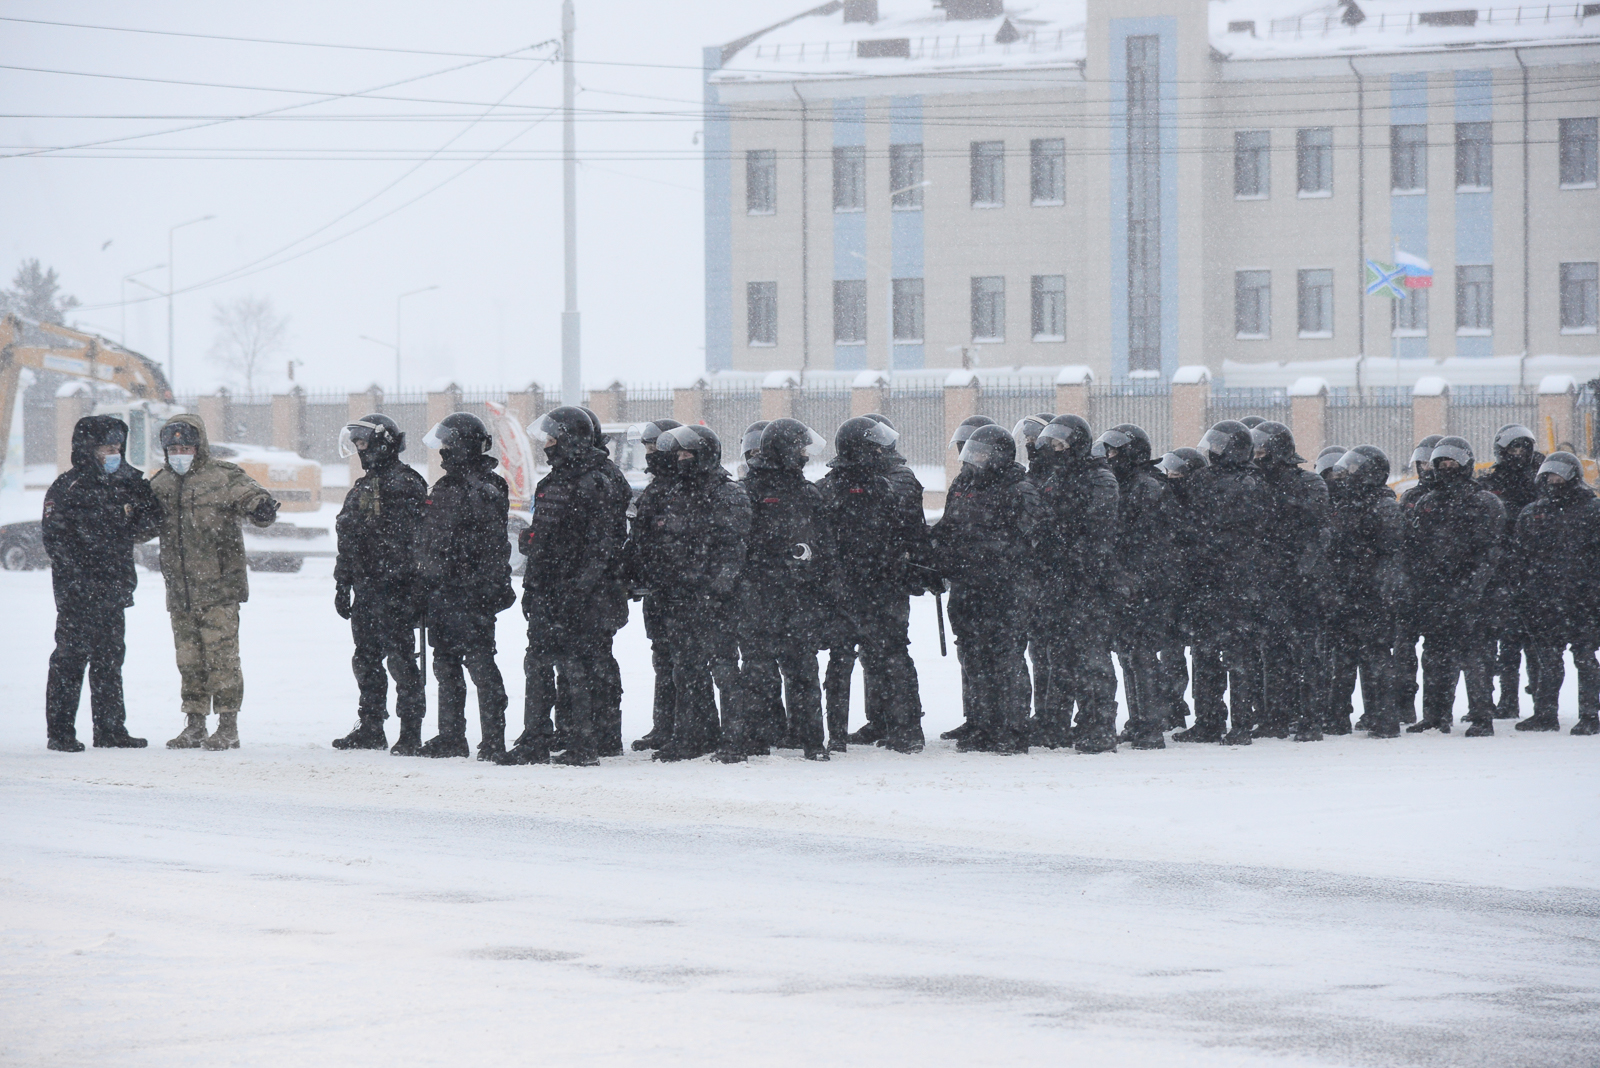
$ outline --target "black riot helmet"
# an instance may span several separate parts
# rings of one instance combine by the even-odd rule
[[[1205,454],[1212,465],[1239,467],[1251,462],[1254,452],[1254,444],[1251,430],[1240,421],[1224,420],[1215,424],[1202,438],[1198,446],[1199,451]]]
[[[600,418],[593,410],[580,406],[579,410],[585,414],[592,426],[592,439],[591,443],[600,448],[606,448],[606,438]]]
[[[560,406],[539,417],[526,428],[531,442],[544,450],[554,463],[581,452],[583,446],[592,445],[594,438],[593,423],[584,409],[574,406]]]
[[[1353,491],[1376,490],[1386,486],[1391,473],[1391,464],[1386,454],[1381,448],[1371,445],[1358,445],[1344,454],[1333,466],[1338,478],[1344,480]]]
[[[705,475],[717,469],[721,464],[722,448],[720,440],[710,428],[703,425],[681,426],[662,435],[658,442],[657,449],[668,452],[673,458],[673,470],[681,477],[691,478]],[[677,454],[685,451],[693,454],[689,459],[679,458]]]
[[[1343,455],[1348,451],[1344,446],[1336,445],[1327,445],[1319,452],[1313,466],[1314,473],[1325,477]]]
[[[983,426],[994,425],[994,420],[986,416],[974,415],[966,418],[956,429],[949,443],[949,447],[961,448],[971,437],[976,430]]]
[[[891,429],[896,429],[891,421],[888,417],[876,412],[873,412],[864,414],[861,418],[869,419],[881,424],[887,426]]]
[[[1451,481],[1470,480],[1474,477],[1475,457],[1470,444],[1466,439],[1458,436],[1446,436],[1441,438],[1432,451],[1431,458],[1435,479],[1441,482]],[[1446,462],[1452,463],[1449,467],[1441,466]]]
[[[1521,424],[1507,424],[1497,431],[1493,444],[1493,454],[1497,465],[1516,466],[1527,466],[1532,462],[1535,446],[1535,436],[1532,430]]]
[[[1549,455],[1539,469],[1536,476],[1543,492],[1550,496],[1560,496],[1570,492],[1583,483],[1583,469],[1580,459],[1570,452],[1558,451]]]
[[[807,464],[821,455],[825,447],[825,442],[817,433],[798,420],[790,418],[780,418],[769,423],[761,433],[760,448],[763,458],[771,465],[788,471],[802,471]]]
[[[745,428],[741,440],[740,454],[742,459],[750,461],[754,455],[760,451],[761,439],[763,433],[769,424],[768,420],[758,420],[750,424]]]
[[[1151,458],[1151,444],[1147,433],[1135,424],[1123,423],[1102,433],[1093,446],[1092,455],[1096,458],[1107,459],[1115,469],[1129,470],[1148,464]]]
[[[1419,483],[1427,484],[1431,480],[1434,474],[1431,464],[1432,452],[1435,446],[1441,441],[1443,436],[1435,434],[1424,437],[1418,444],[1411,457],[1410,462],[1417,476]]]
[[[1082,463],[1090,458],[1094,440],[1093,433],[1087,421],[1080,416],[1068,414],[1054,416],[1040,432],[1036,442],[1037,456],[1048,463],[1058,460],[1073,463]]]
[[[424,445],[443,451],[453,451],[469,455],[480,455],[488,452],[492,445],[492,438],[484,423],[475,415],[465,412],[456,412],[444,418],[431,429],[424,438]]]
[[[629,428],[628,435],[630,439],[636,441],[645,447],[645,470],[652,475],[661,475],[669,473],[674,468],[671,453],[658,450],[657,446],[661,435],[682,425],[677,421],[669,418],[635,425]]]
[[[959,458],[964,465],[970,464],[977,472],[988,473],[998,471],[1016,462],[1016,444],[1010,433],[992,422],[986,425],[975,427],[971,435],[962,447]]]
[[[1273,464],[1296,465],[1304,462],[1304,458],[1297,453],[1292,433],[1285,424],[1275,421],[1262,421],[1251,430],[1253,447],[1257,460]]]
[[[1250,415],[1239,420],[1245,427],[1253,431],[1263,423],[1267,421],[1264,417],[1256,415]]]
[[[339,456],[344,459],[356,454],[365,471],[398,459],[405,448],[405,436],[394,419],[379,413],[364,415],[359,421],[348,424],[342,429],[339,440]]]
[[[1034,415],[1024,417],[1015,424],[1012,430],[1013,438],[1019,450],[1025,454],[1031,463],[1036,458],[1037,441],[1038,435],[1053,416]]]
[[[850,418],[840,426],[835,437],[835,449],[840,460],[846,464],[868,463],[879,459],[894,448],[899,436],[886,420],[880,421],[872,415]]]
[[[1185,479],[1209,465],[1209,461],[1201,451],[1188,447],[1181,447],[1165,454],[1157,464],[1160,471],[1170,479]]]

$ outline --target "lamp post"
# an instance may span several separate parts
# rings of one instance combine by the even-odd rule
[[[214,219],[215,215],[208,215],[177,224],[169,228],[169,258],[166,265],[169,273],[167,294],[168,304],[168,374],[169,386],[175,390],[176,381],[175,374],[174,285],[174,237],[176,230],[189,226]]]
[[[885,326],[886,336],[886,354],[885,371],[891,371],[894,365],[894,326],[893,317],[894,307],[893,274],[892,268],[884,267],[859,252],[850,253],[867,265],[884,273],[886,310]],[[924,180],[899,189],[892,190],[889,195],[892,210],[893,197],[913,190],[927,187],[932,184],[931,180]]]
[[[582,404],[581,322],[577,299],[576,161],[575,148],[574,102],[576,85],[573,64],[573,42],[575,30],[575,14],[572,0],[564,0],[562,8],[563,111],[564,303],[562,318],[562,403],[575,406]]]
[[[121,321],[119,333],[119,342],[126,348],[126,308],[127,304],[126,291],[126,284],[131,280],[150,289],[160,295],[161,291],[155,289],[142,282],[137,281],[136,276],[154,270],[162,268],[167,264],[158,264],[126,275],[122,278],[120,291],[121,303]]]

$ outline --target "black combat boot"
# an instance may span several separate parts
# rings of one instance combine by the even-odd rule
[[[360,715],[357,725],[349,734],[332,742],[334,748],[342,750],[373,750],[389,748],[384,729],[384,716]]]
[[[875,744],[886,736],[882,726],[868,721],[863,727],[848,735],[847,740],[850,744],[867,745]]]
[[[1221,725],[1204,723],[1197,720],[1196,724],[1192,727],[1175,733],[1172,740],[1176,742],[1193,743],[1220,743],[1224,735]]]
[[[421,745],[416,755],[431,758],[467,758],[470,754],[469,744],[464,734],[448,736],[441,734]]]
[[[941,733],[940,740],[954,740],[958,741],[971,732],[973,728],[970,723],[965,721],[957,727]],[[854,741],[853,737],[849,740]]]
[[[1476,720],[1469,719],[1463,721],[1469,724],[1464,732],[1464,736],[1469,738],[1493,736],[1495,732],[1492,716]]]
[[[409,756],[422,756],[421,720],[417,718],[402,718],[399,738],[390,751],[392,755]]]
[[[1571,729],[1569,733],[1575,736],[1592,736],[1600,733],[1600,714],[1591,713],[1579,716],[1578,722]]]
[[[526,733],[496,761],[505,765],[547,764],[551,762],[551,756],[549,748],[542,736],[535,735],[530,737]]]
[[[1559,731],[1559,720],[1557,715],[1552,713],[1538,713],[1517,722],[1514,726],[1517,731]]]

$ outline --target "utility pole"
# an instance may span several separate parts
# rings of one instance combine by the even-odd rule
[[[176,230],[192,225],[214,219],[215,215],[209,215],[177,224],[169,228],[169,257],[166,265],[168,270],[167,304],[168,330],[168,350],[167,373],[169,387],[175,389],[175,373],[174,282],[174,237]]]
[[[576,179],[574,111],[575,79],[573,63],[573,40],[575,25],[573,0],[563,0],[562,15],[563,105],[563,159],[565,302],[562,317],[562,400],[565,405],[582,405],[582,366],[580,340],[580,315],[577,304]]]

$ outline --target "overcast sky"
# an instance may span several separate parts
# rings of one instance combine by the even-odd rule
[[[404,303],[405,388],[450,376],[465,386],[559,385],[559,318],[562,305],[560,69],[552,47],[527,48],[560,35],[560,0],[408,0],[227,4],[149,0],[140,4],[7,0],[0,16],[123,28],[105,31],[0,21],[1,181],[6,225],[0,228],[0,283],[28,256],[59,269],[65,290],[84,301],[80,323],[116,339],[125,327],[129,346],[166,360],[166,300],[120,306],[124,275],[167,261],[168,227],[204,215],[216,216],[176,234],[176,379],[182,394],[216,385],[221,372],[205,358],[214,336],[213,305],[247,295],[267,297],[289,318],[298,379],[310,389],[393,385],[394,353],[360,335],[394,342],[396,295],[438,284]],[[585,384],[660,382],[693,376],[703,365],[700,48],[737,37],[808,7],[807,0],[704,0],[683,4],[622,0],[578,0],[580,307],[584,315]],[[125,31],[130,29],[467,54],[455,56],[249,43]],[[140,276],[165,291],[165,269]],[[474,61],[522,48],[518,58]],[[129,299],[151,295],[128,282]]]

